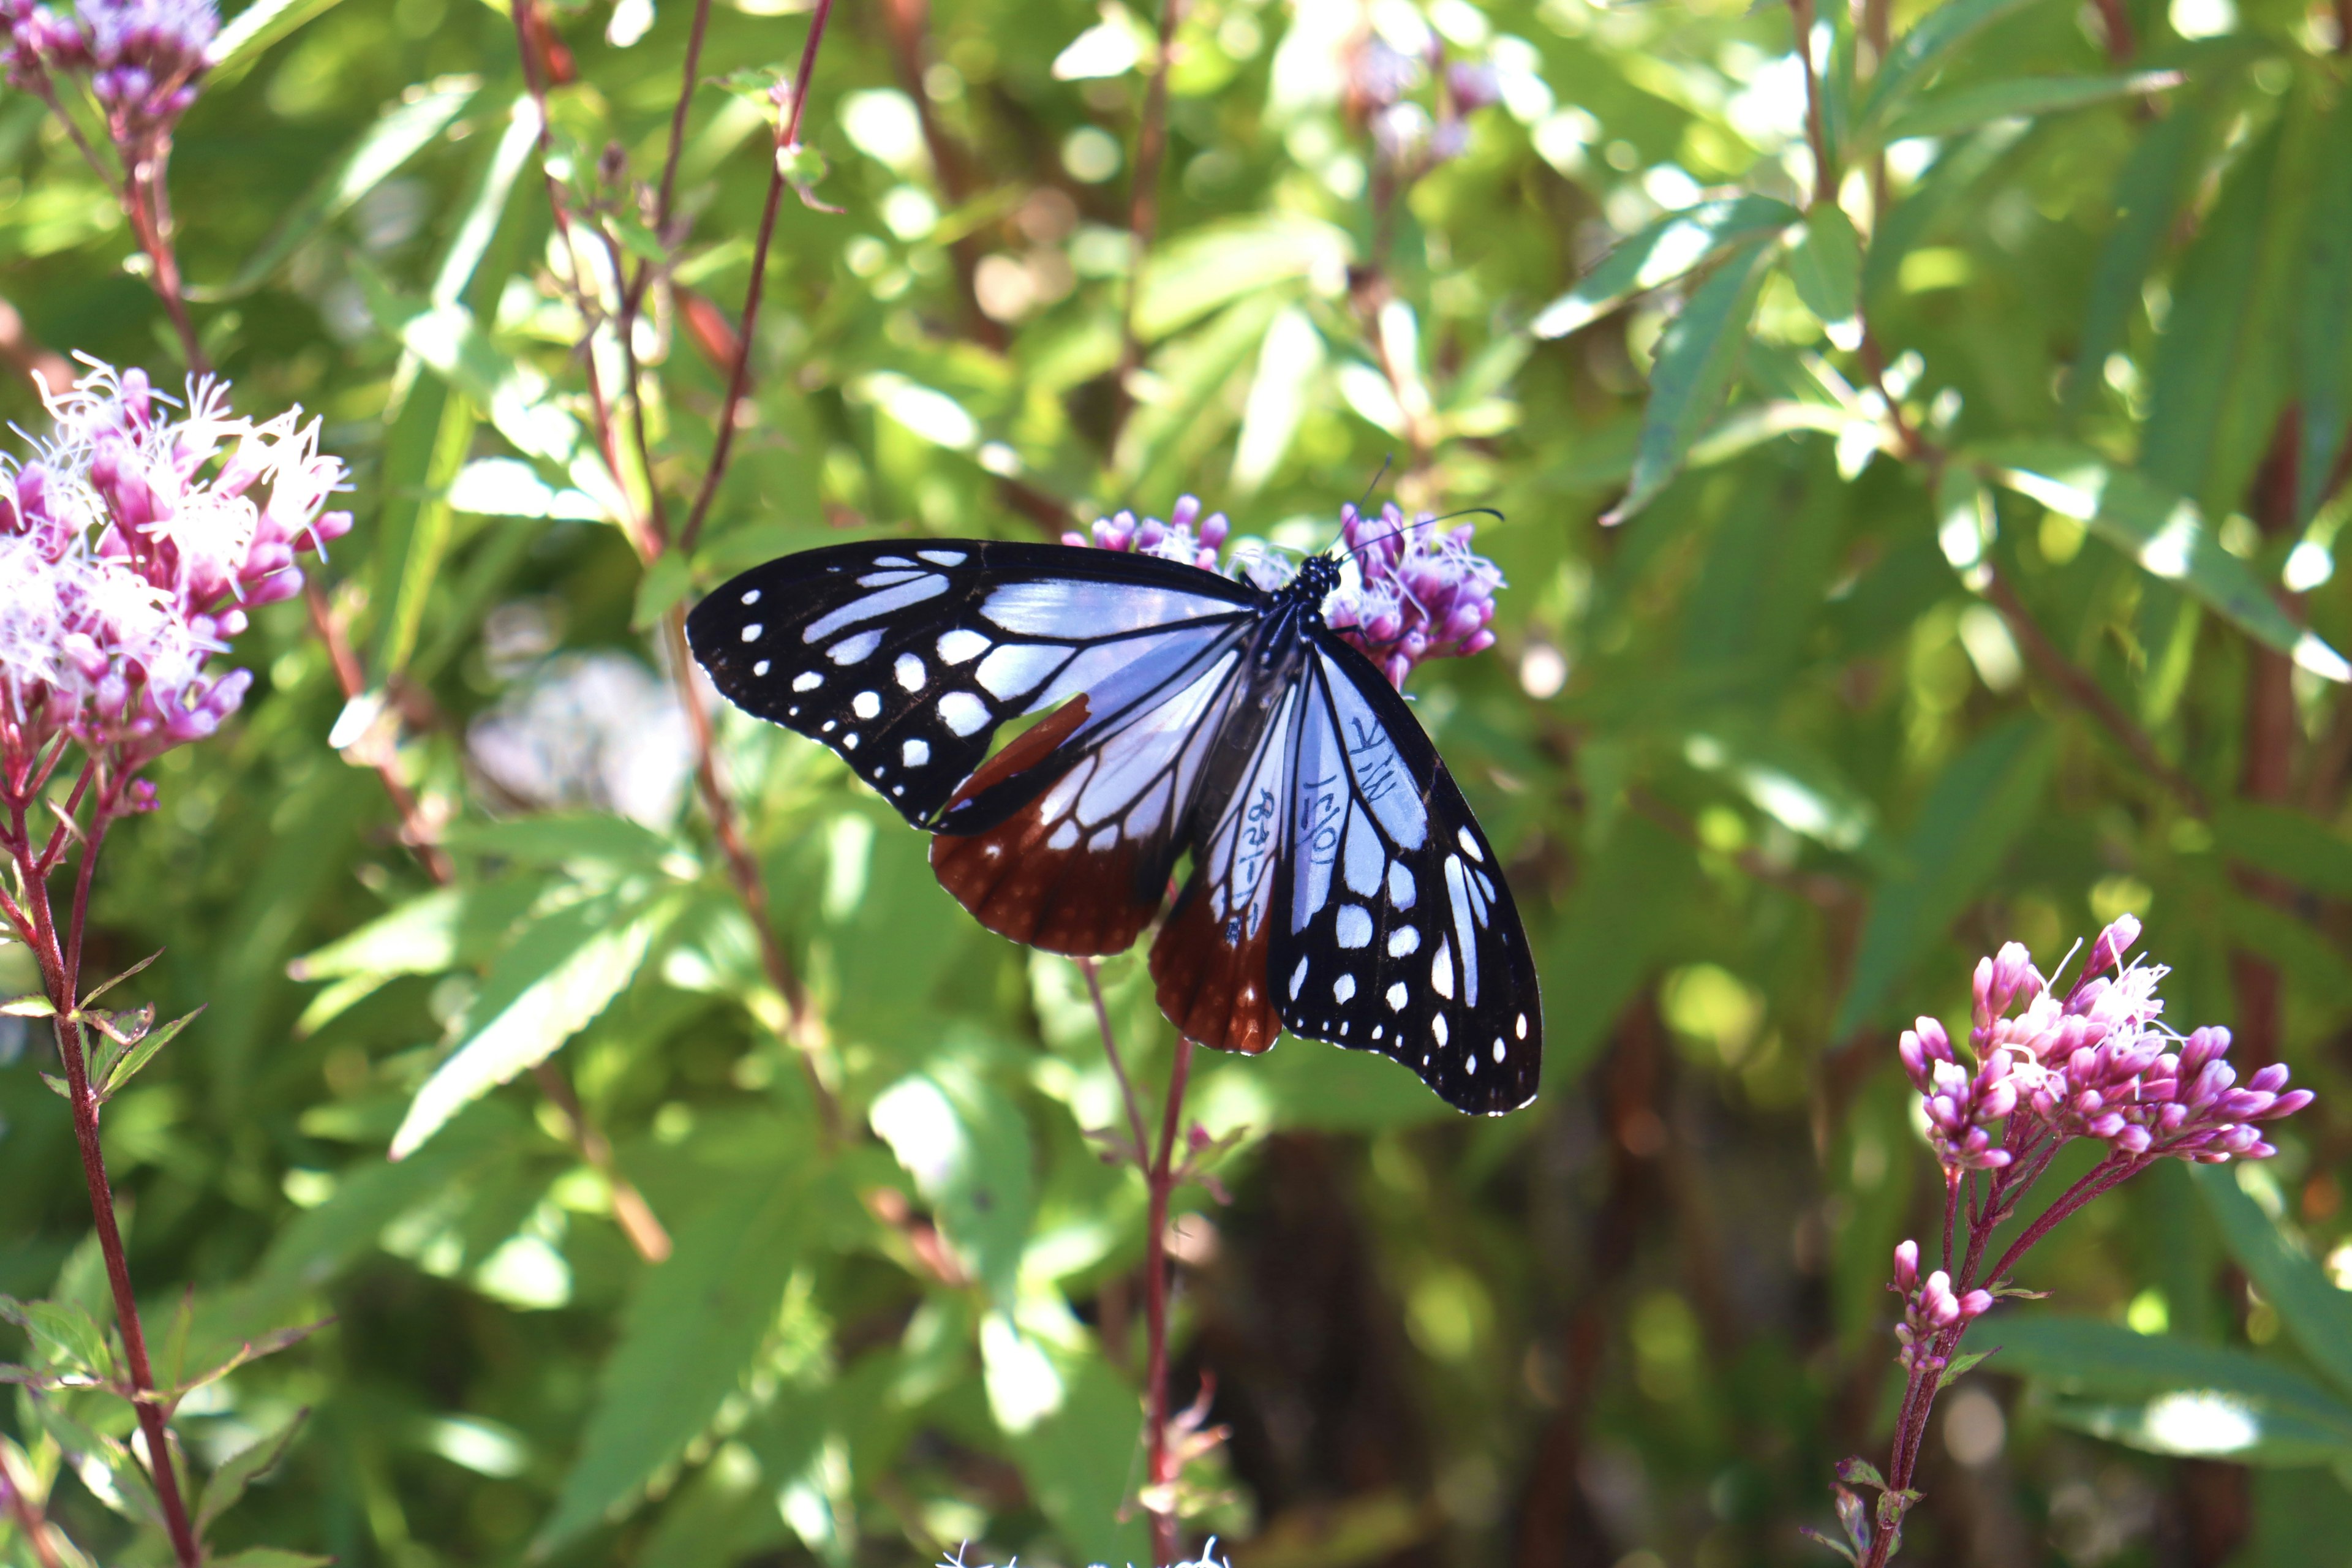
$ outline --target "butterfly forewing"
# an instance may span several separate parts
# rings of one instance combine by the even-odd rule
[[[1089,726],[1106,726],[1150,694],[1171,666],[1186,663],[1252,615],[1256,592],[1183,564],[1131,555],[998,542],[919,541],[841,545],[785,557],[741,574],[705,599],[688,619],[692,650],[722,693],[743,709],[826,743],[917,826],[934,826],[960,786],[981,766],[998,728],[1008,720],[1089,696]],[[1000,794],[984,808],[1006,816],[1023,803]],[[971,795],[964,831],[977,831],[981,800]]]
[[[1276,880],[1269,968],[1283,1021],[1294,1033],[1388,1055],[1413,1068],[1447,1101],[1465,1110],[1498,1114],[1533,1099],[1539,1077],[1541,1023],[1537,980],[1526,937],[1496,860],[1461,794],[1403,702],[1366,658],[1321,630],[1300,684],[1300,715],[1292,752],[1283,858]]]

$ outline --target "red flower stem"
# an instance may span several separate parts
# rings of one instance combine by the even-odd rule
[[[1147,1398],[1146,1490],[1153,1492],[1176,1479],[1167,1443],[1171,1409],[1168,1379],[1169,1285],[1165,1239],[1173,1179],[1173,1155],[1193,1049],[1192,1040],[1180,1034],[1172,1064],[1157,1156],[1148,1173],[1149,1198],[1146,1246]],[[1178,1550],[1178,1521],[1173,1508],[1152,1509],[1147,1504],[1151,1528],[1154,1564],[1174,1563]]]
[[[79,937],[85,922],[91,867],[103,835],[103,807],[82,851],[69,917],[74,952],[61,948],[45,878],[36,873],[26,830],[23,801],[12,802],[11,851],[19,875],[29,927],[20,923],[18,931],[36,954],[53,1016],[53,1027],[65,1070],[80,1161],[113,1299],[129,1375],[130,1395],[145,1443],[149,1468],[177,1563],[183,1568],[201,1568],[201,1552],[179,1485],[162,1401],[157,1395],[102,1152],[98,1094],[89,1079],[79,1023],[75,1020]]]
[[[1941,1258],[1944,1269],[1948,1273],[1952,1265],[1954,1242],[1963,1184],[1972,1184],[1972,1173],[1947,1170],[1947,1198],[1944,1214]]]
[[[782,154],[798,149],[800,130],[815,62],[835,0],[818,0],[792,89],[792,101],[775,139],[769,186],[757,233],[742,317],[738,329],[734,361],[714,440],[710,461],[679,539],[680,549],[692,551],[728,466],[740,408],[748,388],[750,359],[763,289],[767,260],[787,181]]]
[[[1129,210],[1130,261],[1122,326],[1122,350],[1118,366],[1118,406],[1121,425],[1132,402],[1124,389],[1127,377],[1141,364],[1142,348],[1137,318],[1147,259],[1156,236],[1160,174],[1167,141],[1167,107],[1174,35],[1180,20],[1182,0],[1161,0],[1159,17],[1157,55],[1140,115]]]
[[[2146,1168],[2153,1156],[2104,1163],[2080,1179],[2064,1193],[2014,1241],[1985,1278],[1988,1282],[1999,1283],[2021,1258],[2061,1222],[2085,1205]]]
[[[39,1568],[63,1568],[51,1529],[41,1509],[27,1493],[24,1482],[5,1450],[0,1450],[0,1499],[20,1531],[32,1545]]]
[[[71,825],[95,774],[96,763],[92,762],[86,763],[65,805],[58,812],[59,821],[35,863],[37,873],[45,876],[51,870],[67,845],[73,841],[77,831]],[[28,793],[38,790],[45,784],[50,770],[45,767]]]
[[[595,314],[583,274],[586,259],[573,235],[568,200],[550,164],[552,149],[551,127],[546,85],[530,33],[533,0],[514,0],[511,8],[521,69],[539,116],[538,141],[542,174],[556,228],[572,268],[572,290],[585,320],[593,321]],[[625,486],[614,427],[591,343],[583,343],[582,359],[600,452],[616,486]],[[657,551],[657,542],[647,537],[646,519],[626,519],[624,524],[641,557],[649,560]]]

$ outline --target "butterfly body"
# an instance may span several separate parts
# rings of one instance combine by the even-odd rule
[[[912,823],[931,832],[934,873],[983,925],[1014,940],[1072,955],[1124,952],[1158,917],[1180,862],[1191,868],[1151,946],[1158,1001],[1178,1027],[1204,1044],[1252,1053],[1271,1047],[1282,1028],[1401,1059],[1461,1110],[1498,1113],[1534,1096],[1542,1026],[1533,963],[1496,859],[1407,706],[1371,663],[1326,625],[1322,605],[1342,579],[1339,561],[1320,554],[1271,591],[1176,561],[1072,546],[928,540],[826,547],[755,567],[712,594],[688,617],[692,650],[722,692],[742,708],[826,743]],[[991,755],[997,728],[1024,715],[1038,720]]]

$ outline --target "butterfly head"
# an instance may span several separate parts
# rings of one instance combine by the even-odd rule
[[[1277,596],[1299,603],[1309,608],[1318,610],[1341,582],[1341,560],[1334,554],[1327,552],[1307,557],[1288,582],[1277,591]]]

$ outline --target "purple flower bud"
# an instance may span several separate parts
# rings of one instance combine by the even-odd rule
[[[1918,1278],[1919,1247],[1916,1240],[1906,1239],[1896,1246],[1894,1255],[1895,1282],[1897,1288],[1906,1294],[1916,1287]]]
[[[1456,61],[1447,70],[1447,84],[1454,103],[1460,112],[1466,114],[1498,102],[1501,97],[1500,74],[1490,62]]]

